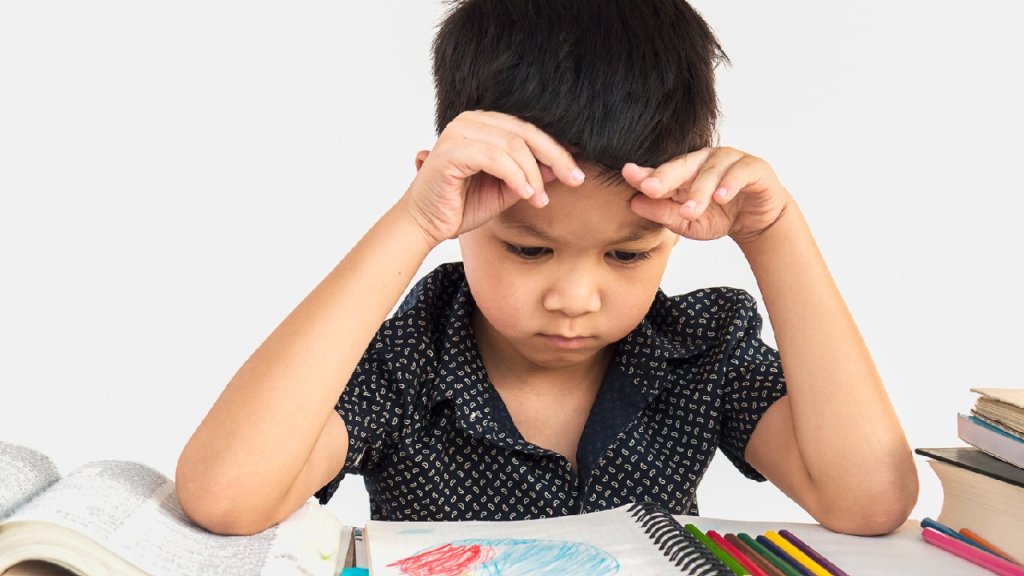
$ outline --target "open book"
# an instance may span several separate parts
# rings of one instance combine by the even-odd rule
[[[910,520],[892,534],[875,538],[837,534],[816,524],[785,522],[755,522],[669,514],[655,504],[648,503],[579,515],[519,521],[417,522],[396,522],[368,521],[364,533],[372,576],[405,576],[485,574],[492,576],[606,576],[704,574],[735,574],[705,557],[681,526],[691,524],[708,534],[712,530],[724,535],[742,534],[756,537],[769,531],[790,531],[848,575],[950,576],[991,576],[991,572],[924,542],[918,522]]]
[[[62,479],[52,461],[40,452],[0,441],[0,574],[23,561],[44,561],[83,576],[114,574],[134,576],[247,575],[336,575],[342,566],[351,565],[352,544],[351,529],[342,525],[337,518],[316,504],[308,503],[279,524],[252,536],[220,536],[201,529],[186,517],[177,500],[173,482],[159,472],[142,464],[122,461],[104,461],[85,464]]]
[[[413,522],[407,523],[368,521],[365,532],[371,573],[375,576],[410,576],[480,574],[507,575],[585,575],[592,576],[678,574],[708,576],[732,574],[726,565],[663,509],[652,503],[639,503],[587,514],[521,521]]]

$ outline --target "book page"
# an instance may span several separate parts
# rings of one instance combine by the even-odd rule
[[[367,522],[366,535],[369,560],[374,576],[416,576],[433,573],[456,574],[486,573],[492,576],[544,575],[549,574],[569,575],[618,576],[633,574],[687,574],[665,563],[659,551],[651,551],[648,536],[623,512],[623,508],[582,515],[524,521],[492,522]],[[992,576],[985,569],[928,544],[922,539],[919,522],[911,520],[889,536],[863,537],[835,533],[817,524],[782,522],[755,522],[675,515],[680,524],[694,524],[703,531],[714,530],[723,535],[745,533],[755,538],[769,531],[788,530],[848,574],[899,574],[903,576]],[[566,544],[558,548],[551,548],[552,541]],[[613,561],[601,562],[604,553]]]
[[[1018,408],[1024,409],[1024,388],[998,388],[972,387],[970,390],[981,395],[1003,403],[1009,404]]]
[[[40,452],[18,445],[0,442],[0,522],[20,507],[59,479],[60,475],[56,467],[51,460]]]
[[[212,575],[235,576],[282,574],[335,575],[343,528],[335,517],[315,504],[307,503],[284,522],[252,536],[221,536],[203,530],[188,520],[179,504],[171,481],[158,472],[138,463],[114,461],[89,463],[70,474],[13,515],[9,522],[28,521],[52,522],[82,533],[152,576]]]
[[[1003,428],[1009,429],[1019,433],[1024,433],[1024,409],[991,397],[984,396],[979,398],[971,411],[972,415],[980,417]]]
[[[693,524],[703,531],[714,530],[724,535],[745,533],[755,538],[770,530],[777,531],[786,529],[845,572],[849,574],[899,574],[903,576],[921,575],[964,576],[991,576],[991,572],[925,542],[922,537],[919,521],[909,520],[898,530],[886,536],[866,537],[838,534],[816,524],[777,522],[758,522],[727,520],[679,515],[674,517],[682,524]]]
[[[371,573],[375,576],[417,576],[429,574],[488,574],[493,576],[534,575],[582,575],[591,576],[673,574],[688,574],[670,563],[624,506],[616,509],[579,515],[520,521],[410,522],[367,521],[365,533]]]

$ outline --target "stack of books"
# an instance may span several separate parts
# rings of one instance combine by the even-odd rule
[[[970,414],[958,414],[958,437],[971,446],[952,448],[919,448],[914,452],[931,458],[928,462],[940,480],[944,496],[938,523],[954,531],[948,535],[956,537],[977,549],[981,549],[1019,565],[1024,563],[1024,388],[970,388],[979,396]]]

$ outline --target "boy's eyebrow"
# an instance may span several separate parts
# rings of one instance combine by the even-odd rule
[[[528,235],[549,243],[556,243],[555,239],[545,232],[541,230],[531,223],[509,216],[506,212],[498,216],[497,220],[506,227],[514,230],[524,235]],[[640,227],[629,234],[612,242],[614,244],[627,243],[646,239],[661,233],[665,226],[653,221],[646,220]]]

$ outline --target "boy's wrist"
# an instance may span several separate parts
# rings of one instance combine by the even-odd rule
[[[737,244],[748,261],[753,264],[755,260],[760,262],[766,258],[775,258],[785,255],[788,246],[802,237],[811,237],[810,231],[796,202],[790,198],[776,220],[758,235],[745,241],[736,240]]]
[[[405,195],[392,207],[391,211],[402,220],[413,238],[417,243],[422,242],[422,245],[428,253],[446,239],[438,239],[428,228],[420,214],[415,208],[407,195]]]

